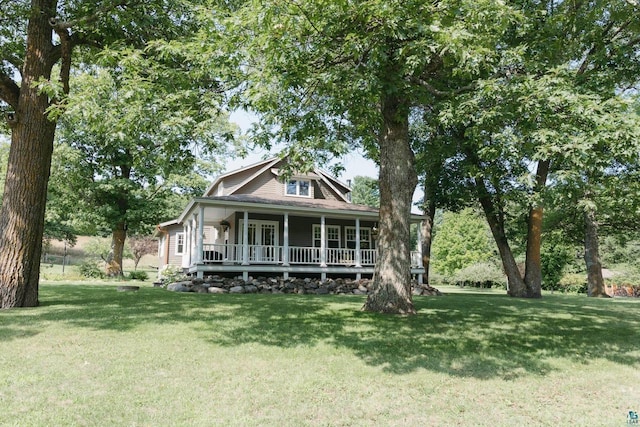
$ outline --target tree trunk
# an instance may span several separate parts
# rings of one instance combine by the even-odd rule
[[[543,205],[541,200],[536,200],[531,208],[529,212],[527,242],[526,250],[525,273],[524,279],[526,288],[527,297],[536,298],[540,298],[542,286],[541,259],[542,224],[543,218]],[[539,197],[545,186],[550,166],[550,160],[539,161],[536,174],[535,195]]]
[[[396,95],[385,95],[381,105],[383,124],[379,138],[380,158],[380,170],[379,174],[380,188],[379,236],[377,245],[378,251],[378,259],[374,270],[373,285],[374,290],[368,297],[363,310],[385,313],[400,314],[415,314],[415,309],[412,301],[410,265],[410,215],[413,193],[417,184],[417,176],[414,163],[414,156],[408,140],[408,121],[409,109],[407,100],[401,98]]]
[[[421,232],[422,236],[422,244],[421,248],[422,258],[422,262],[425,272],[423,276],[423,283],[430,285],[429,280],[430,263],[431,249],[433,237],[433,226],[436,208],[435,198],[431,194],[426,184],[424,189],[425,195],[425,199],[424,214],[426,218],[422,223],[422,228]]]
[[[107,265],[107,275],[110,277],[123,277],[123,261],[124,247],[127,233],[125,223],[123,222],[119,222],[112,232],[112,255],[108,264]]]
[[[527,297],[526,286],[509,245],[501,218],[502,216],[498,213],[484,182],[481,178],[476,178],[475,183],[481,205],[485,214],[493,236],[499,251],[504,271],[507,276],[508,284],[508,295],[515,297]]]
[[[47,95],[38,93],[37,82],[40,78],[50,79],[52,40],[52,31],[47,19],[54,14],[53,0],[33,0],[27,32],[27,49],[17,104],[12,106],[17,110],[9,119],[12,135],[3,200],[0,212],[0,308],[31,307],[38,305],[38,284],[45,208],[55,128],[55,123],[47,118],[46,110],[50,106]]]
[[[602,267],[599,255],[598,226],[595,216],[595,212],[592,208],[587,208],[584,213],[585,225],[585,248],[584,257],[587,270],[588,296],[593,297],[610,297],[606,292],[602,271]]]

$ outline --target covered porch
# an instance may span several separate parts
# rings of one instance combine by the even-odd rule
[[[249,275],[262,274],[276,274],[288,279],[289,275],[309,274],[318,275],[324,280],[328,275],[360,278],[373,275],[378,253],[376,246],[378,210],[364,206],[350,205],[346,210],[343,203],[336,209],[330,201],[280,204],[250,196],[220,196],[194,199],[187,207],[179,219],[184,228],[184,241],[183,270],[202,278],[206,274],[241,274],[246,281]],[[411,272],[421,283],[424,270],[421,263],[419,226],[416,248],[411,254]],[[419,223],[423,217],[419,215],[412,215],[411,223]]]

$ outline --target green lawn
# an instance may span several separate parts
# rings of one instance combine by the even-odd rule
[[[629,410],[640,412],[640,301],[623,299],[603,300],[581,296],[547,295],[541,300],[514,300],[494,291],[449,291],[442,297],[415,297],[419,315],[411,317],[392,317],[360,312],[364,297],[277,295],[210,295],[173,293],[146,285],[136,293],[115,291],[117,283],[96,285],[41,285],[41,308],[0,311],[0,426],[219,426],[223,425],[324,426],[430,426],[467,425],[480,426],[563,425],[623,426]]]

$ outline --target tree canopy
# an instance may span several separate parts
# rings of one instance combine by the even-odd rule
[[[7,125],[11,132],[11,142],[3,201],[0,213],[0,308],[38,305],[38,284],[47,191],[56,122],[63,111],[70,88],[70,76],[74,70],[91,66],[102,53],[108,59],[112,52],[126,52],[147,60],[154,58],[171,64],[172,75],[187,71],[180,67],[189,64],[178,57],[162,56],[160,47],[192,33],[201,26],[197,17],[201,10],[197,1],[150,0],[98,1],[16,0],[0,8],[0,17],[4,23],[0,31],[0,95]],[[215,78],[210,86],[215,86]]]

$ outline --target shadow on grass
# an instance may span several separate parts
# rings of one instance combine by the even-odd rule
[[[371,366],[378,366],[389,372],[402,374],[422,369],[463,377],[514,379],[525,374],[543,375],[554,369],[550,359],[563,358],[578,363],[591,363],[596,358],[604,358],[623,365],[640,365],[640,354],[637,350],[640,339],[640,301],[602,300],[576,296],[549,296],[539,300],[521,300],[493,294],[452,294],[441,297],[416,297],[415,302],[419,315],[410,317],[398,317],[361,312],[364,298],[352,296],[240,295],[205,295],[172,293],[161,289],[143,288],[138,292],[116,292],[114,287],[100,286],[52,285],[41,288],[41,308],[0,312],[0,322],[8,326],[0,329],[0,342],[36,334],[38,323],[59,322],[86,328],[126,331],[148,324],[169,327],[175,324],[187,324],[206,340],[218,346],[232,347],[252,343],[282,348],[309,347],[324,344],[349,351]]]

